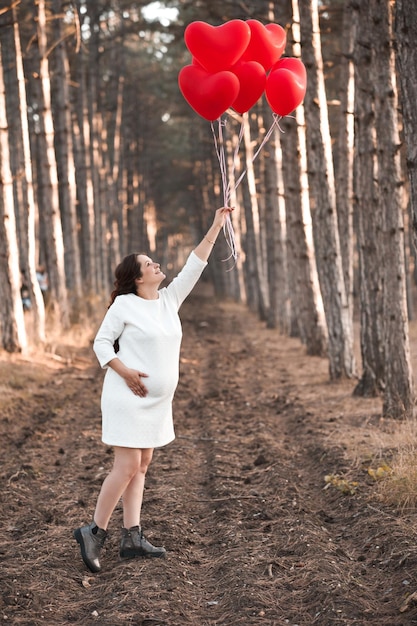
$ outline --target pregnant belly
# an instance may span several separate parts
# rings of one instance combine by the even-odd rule
[[[170,372],[169,376],[165,373],[164,375],[160,374],[152,373],[147,377],[142,379],[142,380],[148,391],[148,396],[156,398],[173,394],[178,384],[178,374]]]
[[[168,397],[173,395],[178,384],[178,371],[170,367],[169,371],[163,371],[161,367],[158,372],[154,371],[148,372],[144,369],[138,369],[149,374],[147,377],[143,377],[142,380],[148,391],[146,398],[149,400],[155,400]],[[109,369],[106,374],[103,389],[103,393],[109,400],[112,395],[121,400],[121,396],[127,399],[129,397],[138,398],[130,389],[123,378],[117,374],[114,370]]]

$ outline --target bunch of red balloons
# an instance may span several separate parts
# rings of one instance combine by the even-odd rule
[[[272,23],[265,26],[259,21],[252,19],[246,21],[235,19],[216,27],[201,21],[192,22],[187,27],[184,34],[185,43],[192,56],[192,63],[180,69],[178,80],[180,89],[186,101],[199,115],[209,121],[216,120],[231,107],[239,114],[246,112],[257,102],[264,92],[268,103],[274,113],[280,116],[288,115],[303,101],[306,89],[306,71],[301,59],[290,57],[280,58],[286,46],[286,32],[280,25]]]

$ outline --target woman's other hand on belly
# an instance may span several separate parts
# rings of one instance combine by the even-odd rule
[[[111,368],[123,378],[131,391],[136,395],[140,397],[146,397],[148,393],[148,390],[145,384],[143,383],[142,378],[147,378],[148,376],[146,373],[127,367],[121,362],[119,358],[114,358],[107,364]]]

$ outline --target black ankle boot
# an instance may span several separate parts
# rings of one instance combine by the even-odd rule
[[[81,527],[75,530],[73,534],[75,538],[80,545],[82,559],[87,567],[93,572],[99,572],[101,569],[99,558],[100,552],[104,544],[107,534],[105,530],[98,528],[94,521],[90,525]]]
[[[129,529],[122,528],[122,535],[120,547],[120,558],[146,557],[164,557],[166,553],[165,548],[153,546],[144,536],[140,526],[135,526]]]

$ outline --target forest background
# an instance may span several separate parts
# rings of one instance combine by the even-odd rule
[[[192,59],[183,41],[187,24],[198,19],[217,26],[230,19],[253,19],[281,24],[287,31],[286,56],[300,56],[307,68],[307,91],[303,106],[277,123],[264,97],[242,116],[230,111],[223,120],[227,172],[232,183],[245,171],[240,186],[231,186],[230,200],[234,207],[233,226],[238,255],[232,259],[225,237],[218,246],[208,273],[218,295],[246,303],[269,327],[301,339],[309,355],[328,356],[330,379],[359,377],[354,393],[365,396],[383,394],[383,415],[403,418],[414,414],[415,397],[407,323],[411,317],[416,199],[416,73],[415,50],[416,8],[411,0],[334,0],[325,4],[312,0],[237,2],[141,2],[40,0],[3,2],[0,17],[0,151],[1,159],[0,230],[2,249],[0,268],[0,327],[2,348],[14,353],[46,342],[45,306],[36,273],[44,265],[49,281],[47,314],[64,330],[110,289],[115,265],[127,252],[147,250],[173,275],[204,232],[216,207],[223,205],[222,180],[210,123],[198,116],[185,101],[178,88],[178,71]],[[353,316],[360,324],[361,363],[354,356]],[[30,322],[21,303],[22,279],[31,304]],[[273,133],[255,159],[256,150],[271,127]]]
[[[155,625],[262,624],[411,626],[417,619],[416,545],[417,463],[414,372],[417,365],[415,302],[417,207],[417,5],[415,0],[385,0],[173,1],[160,3],[121,1],[0,1],[0,299],[1,569],[0,620],[10,624],[113,624]],[[199,19],[215,26],[236,18],[283,25],[287,35],[286,56],[302,57],[308,75],[304,103],[286,118],[277,120],[263,97],[243,116],[229,110],[222,118],[227,177],[231,182],[232,222],[238,254],[236,260],[221,234],[202,280],[181,311],[184,339],[180,362],[181,380],[174,402],[177,441],[156,453],[155,469],[148,473],[144,517],[151,542],[168,547],[167,560],[117,562],[118,507],[99,577],[86,572],[71,530],[90,518],[97,490],[112,461],[111,448],[100,445],[100,394],[102,375],[90,344],[107,306],[116,263],[130,251],[147,251],[173,277],[224,201],[222,177],[210,123],[192,111],[178,88],[178,73],[192,59],[183,39],[187,24]],[[42,265],[50,282],[44,299],[38,279]],[[254,159],[269,130],[272,134]]]

